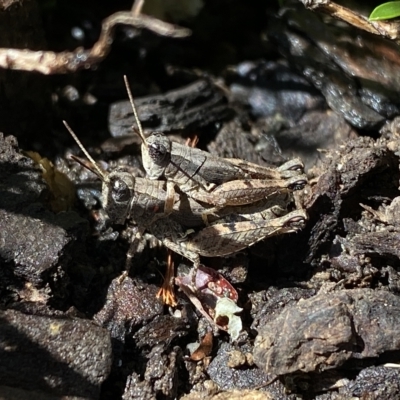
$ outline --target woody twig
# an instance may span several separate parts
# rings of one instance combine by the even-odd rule
[[[147,15],[127,11],[114,13],[103,21],[101,32],[99,39],[91,49],[78,48],[73,51],[67,51],[58,53],[51,51],[35,51],[24,49],[0,48],[0,68],[17,70],[34,71],[47,75],[56,74],[65,74],[74,72],[81,69],[88,69],[100,62],[108,55],[112,45],[115,28],[118,25],[128,25],[138,29],[147,29],[159,35],[175,38],[183,38],[191,35],[191,30],[176,26]]]
[[[373,34],[381,36],[399,43],[400,41],[400,23],[397,21],[371,21],[365,16],[361,15],[354,11],[329,0],[300,0],[304,5],[307,8],[311,10],[324,13],[329,15],[332,17],[345,22],[357,28]]]

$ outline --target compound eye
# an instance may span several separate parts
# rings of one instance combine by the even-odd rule
[[[113,185],[112,196],[115,202],[121,203],[122,202],[126,202],[130,200],[130,191],[127,185],[123,180],[119,179],[118,179],[114,181]]]
[[[163,162],[166,157],[168,152],[167,148],[163,145],[158,143],[154,143],[149,146],[149,154],[152,159],[157,163],[158,162]]]

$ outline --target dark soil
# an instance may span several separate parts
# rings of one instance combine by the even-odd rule
[[[174,39],[122,26],[117,29],[111,52],[103,62],[91,68],[66,75],[46,75],[0,69],[0,324],[0,399],[236,399],[400,399],[400,319],[400,207],[399,194],[400,112],[399,47],[307,11],[297,1],[283,10],[276,2],[225,0],[206,0],[196,15],[184,19],[170,11],[164,18],[193,30],[190,38]],[[294,157],[302,158],[310,181],[300,196],[309,218],[303,231],[267,239],[231,257],[201,260],[218,271],[238,291],[243,331],[233,343],[227,333],[213,328],[179,289],[175,308],[163,305],[156,295],[161,286],[168,252],[146,233],[133,260],[129,276],[122,280],[132,227],[103,225],[100,181],[69,156],[82,154],[62,124],[66,119],[95,160],[107,171],[124,164],[137,176],[144,177],[140,154],[140,139],[131,131],[133,120],[122,77],[128,77],[144,129],[163,131],[181,143],[198,136],[198,147],[223,157],[240,158],[263,165],[277,166]],[[81,46],[89,49],[98,39],[102,20],[114,12],[131,9],[127,1],[0,1],[0,47],[66,51]],[[188,260],[175,256],[178,274],[191,266]]]

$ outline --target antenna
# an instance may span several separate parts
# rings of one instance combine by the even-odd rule
[[[64,126],[65,126],[84,154],[91,163],[92,163],[93,167],[103,181],[107,181],[104,173],[99,167],[91,156],[80,141],[76,135],[67,123],[66,121],[63,121]]]
[[[147,146],[147,142],[145,137],[143,131],[138,115],[133,99],[133,97],[130,89],[128,80],[126,75],[124,75],[124,80],[129,99],[134,115],[136,123],[138,127],[138,131],[137,132],[139,135],[143,143]]]

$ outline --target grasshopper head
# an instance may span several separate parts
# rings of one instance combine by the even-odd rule
[[[146,139],[146,143],[142,145],[142,160],[144,168],[146,172],[150,179],[157,179],[163,175],[166,168],[169,165],[171,157],[171,142],[167,136],[161,132],[154,132]]]
[[[105,211],[109,217],[111,222],[115,224],[124,224],[126,220],[129,216],[132,200],[135,194],[134,192],[135,180],[134,176],[131,173],[127,172],[122,168],[118,168],[107,175],[105,180],[103,180],[102,191],[102,204]]]
[[[163,175],[165,170],[169,163],[171,155],[171,142],[162,132],[152,132],[149,137],[145,137],[138,114],[129,85],[127,77],[125,75],[124,78],[125,84],[137,126],[137,129],[134,129],[140,137],[142,141],[142,162],[147,174],[150,179],[157,179]]]
[[[87,163],[78,157],[73,156],[73,159],[80,163],[86,168],[96,174],[102,180],[102,205],[104,210],[107,214],[111,222],[115,224],[124,224],[129,215],[134,194],[135,179],[133,175],[125,170],[124,167],[120,167],[114,170],[110,173],[105,172],[99,167],[80,141],[76,135],[65,121],[63,122],[69,132],[88,159],[89,163]]]

